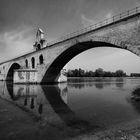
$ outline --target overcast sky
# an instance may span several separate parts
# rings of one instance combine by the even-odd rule
[[[0,0],[0,60],[1,62],[8,59],[22,54],[29,51],[33,50],[32,46],[35,40],[36,29],[39,27],[43,29],[46,35],[46,39],[49,41],[53,40],[59,37],[68,33],[95,23],[116,14],[133,8],[140,5],[140,0]],[[134,72],[140,72],[140,58],[133,54],[127,51],[123,50],[108,48],[94,48],[83,53],[77,56],[71,61],[68,64],[68,68],[76,68],[80,67],[86,69],[94,70],[99,67],[101,67],[106,70],[114,71],[117,69],[124,69],[127,73]]]

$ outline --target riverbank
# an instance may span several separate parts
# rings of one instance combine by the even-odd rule
[[[67,137],[67,132],[64,131],[66,130],[60,129],[58,128],[45,123],[41,123],[41,121],[39,117],[38,116],[34,116],[31,112],[27,112],[15,104],[10,103],[10,102],[0,98],[0,140],[26,140],[30,139],[30,140],[34,139],[35,140],[46,140],[44,139],[53,140],[60,140],[64,139],[73,140],[139,140],[140,138],[140,119],[132,121],[132,122],[120,124],[107,130],[96,132],[92,132],[84,134],[82,133],[76,136],[72,135]]]
[[[140,118],[139,120],[135,120],[131,122],[127,123],[119,124],[118,126],[114,126],[114,129],[113,127],[107,130],[98,132],[97,133],[91,132],[91,133],[70,139],[68,140],[140,140]]]
[[[41,121],[39,117],[27,111],[21,107],[14,104],[13,103],[1,98],[0,99],[0,140],[39,140],[47,140],[45,139],[54,140],[59,139],[61,140],[63,136],[58,128],[56,128],[50,125],[45,123],[41,123]],[[54,133],[57,132],[57,134]]]

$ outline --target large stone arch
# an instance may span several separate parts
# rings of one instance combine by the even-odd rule
[[[112,45],[110,46],[106,46],[108,47],[112,47],[113,44],[113,47],[124,49],[125,49],[137,55],[138,56],[140,56],[140,46],[137,44],[132,43],[128,42],[129,38],[128,40],[123,40],[120,35],[120,37],[109,36],[104,35],[106,36],[95,36],[90,38],[90,40],[97,42],[104,42]],[[88,38],[87,40],[89,40]]]
[[[47,69],[45,74],[42,80],[42,83],[52,83],[57,82],[61,69],[74,57],[82,52],[83,52],[89,49],[97,47],[112,47],[116,48],[125,49],[132,52],[133,53],[139,56],[139,50],[133,49],[131,49],[131,47],[126,45],[126,44],[118,40],[113,40],[113,41],[106,38],[98,38],[98,42],[97,39],[93,41],[94,40],[89,40],[84,42],[80,42],[80,40],[77,40],[77,42],[69,47],[68,47],[65,49],[59,54],[55,58],[50,64]]]
[[[8,70],[6,77],[6,81],[12,81],[13,83],[14,75],[14,71],[15,69],[19,69],[20,67],[21,66],[17,63],[12,63],[14,64],[11,64]]]

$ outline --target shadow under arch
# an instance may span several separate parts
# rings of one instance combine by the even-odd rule
[[[5,81],[6,83],[6,87],[8,92],[10,96],[13,101],[17,100],[17,99],[14,94],[14,84],[10,82]]]
[[[13,63],[10,67],[7,73],[6,80],[6,81],[10,81],[13,82],[14,78],[14,70],[21,68],[19,67],[21,66],[17,63]]]
[[[25,96],[21,94],[23,92],[26,96],[28,93],[28,89],[29,85],[27,84],[28,85],[20,84],[22,85],[18,84],[14,84],[6,81],[6,85],[5,83],[6,87],[6,90],[7,88],[8,93],[10,96],[10,98],[14,101],[16,101],[21,100],[19,99]],[[16,86],[16,87],[19,86],[20,88],[19,89],[17,88],[18,89],[15,93],[15,87],[14,86]],[[27,90],[25,92],[24,89],[25,85]],[[30,95],[29,97],[31,97]],[[35,95],[34,96],[35,98]]]
[[[65,123],[66,125],[71,127],[74,128],[78,128],[84,130],[90,129],[88,128],[91,127],[89,123],[90,122],[88,122],[84,120],[82,120],[76,116],[76,115],[68,106],[62,99],[61,95],[60,94],[60,90],[58,86],[56,85],[54,86],[42,86],[42,88],[46,97],[53,109],[57,114]],[[98,126],[92,126],[93,129]]]
[[[50,65],[48,69],[47,69],[45,74],[41,82],[42,83],[54,83],[58,81],[56,80],[58,80],[61,69],[74,57],[79,54],[89,49],[99,47],[110,47],[124,49],[128,49],[126,48],[122,48],[121,46],[117,46],[110,43],[103,42],[97,41],[89,41],[85,42],[81,42],[74,45],[70,47],[64,51],[57,57],[56,58]]]

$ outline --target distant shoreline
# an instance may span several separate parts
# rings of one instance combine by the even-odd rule
[[[68,79],[75,78],[97,78],[101,79],[104,78],[102,79],[109,78],[140,78],[140,77],[135,77],[128,76],[124,77],[67,77]]]

